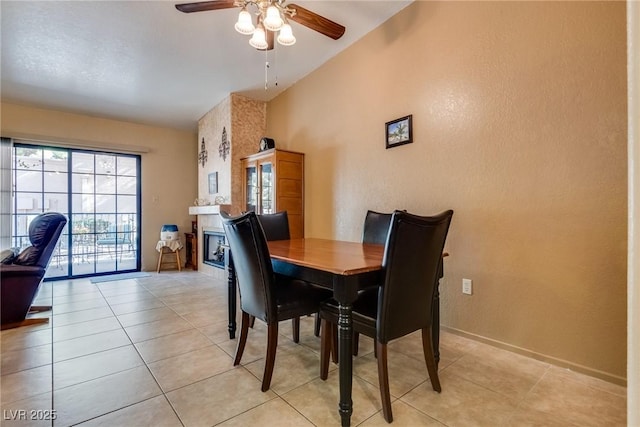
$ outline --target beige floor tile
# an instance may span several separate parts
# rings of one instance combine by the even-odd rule
[[[63,361],[55,363],[53,371],[54,375],[54,385],[55,389],[59,389],[130,369],[144,364],[142,360],[132,345],[125,346]]]
[[[71,312],[53,316],[50,321],[52,327],[64,326],[87,321],[113,317],[113,313],[109,307],[100,307],[100,308]]]
[[[198,328],[201,332],[209,338],[212,342],[216,344],[231,340],[229,339],[228,325],[228,321],[224,321],[218,323],[212,324]]]
[[[0,371],[3,375],[5,375],[23,370],[45,365],[52,363],[52,344],[43,345],[44,346],[31,347],[24,349],[12,351],[6,351],[2,348]]]
[[[179,315],[185,315],[190,313],[214,311],[223,311],[225,316],[225,320],[228,320],[228,313],[227,309],[228,305],[226,298],[226,296],[222,298],[204,298],[195,296],[192,302],[173,303],[168,305]]]
[[[91,293],[95,291],[96,287],[95,285],[91,283],[89,279],[74,279],[76,280],[48,282],[56,285],[52,287],[52,292],[53,296],[57,296],[75,294],[87,293]],[[43,283],[44,286],[48,283]]]
[[[52,425],[52,418],[57,417],[57,412],[52,406],[52,395],[50,392],[22,400],[11,402],[2,402],[1,406],[3,415],[1,425],[4,427],[43,427]]]
[[[98,299],[98,300],[102,300],[103,296],[98,289],[93,289],[91,292],[75,293],[50,297],[49,304],[56,305],[68,304],[86,301]]]
[[[54,327],[53,330],[53,341],[55,342],[77,338],[98,333],[121,329],[120,323],[118,321],[115,317],[107,317],[100,319],[87,321],[64,326]]]
[[[320,358],[318,354],[303,346],[298,345],[297,347],[289,347],[285,350],[279,348],[276,353],[275,364],[270,387],[275,392],[280,395],[318,378],[320,373]],[[261,381],[264,373],[265,359],[263,358],[244,366]]]
[[[449,372],[515,400],[520,401],[542,377],[548,368],[548,364],[504,350],[484,345],[478,347],[474,351],[463,356],[445,369]]]
[[[313,427],[313,424],[293,408],[281,399],[277,398],[272,400],[220,424],[219,427],[240,427],[253,426],[276,427]]]
[[[442,423],[451,426],[504,426],[515,410],[516,404],[502,395],[487,389],[450,373],[445,369],[439,376],[442,384],[442,393],[436,393],[431,387],[430,382],[426,381],[401,398],[401,400]]]
[[[549,375],[557,376],[582,383],[591,387],[624,397],[627,395],[627,388],[622,386],[605,381],[575,372],[565,368],[551,366],[549,369]]]
[[[69,359],[99,352],[131,344],[131,342],[123,330],[120,329],[77,338],[58,342],[54,345],[53,358],[54,362],[58,362]]]
[[[173,390],[213,376],[229,370],[233,369],[233,361],[231,357],[212,343],[211,345],[188,353],[151,363],[148,366],[165,393],[166,392]]]
[[[247,340],[241,361],[241,365],[246,365],[266,356],[267,341],[266,326],[263,322],[256,320],[255,327],[249,329]],[[221,342],[216,344],[231,356],[235,357],[236,348],[239,335],[239,330],[237,330],[235,339]],[[279,336],[278,343],[278,352],[285,351],[287,347],[299,346],[289,338]]]
[[[91,309],[103,307],[107,307],[107,304],[103,297],[97,299],[93,299],[82,301],[68,303],[62,304],[57,304],[53,307],[52,314],[54,315],[67,313],[71,312]]]
[[[102,295],[105,297],[109,297],[119,295],[123,295],[135,293],[140,292],[148,293],[147,289],[133,280],[126,280],[124,281],[113,281],[101,283],[97,284],[97,287]]]
[[[280,396],[287,402],[313,423],[318,426],[338,426],[341,422],[338,411],[339,395],[339,384],[337,375],[330,375],[327,381],[317,379]],[[380,401],[378,389],[360,378],[354,377],[352,390],[353,412],[351,419],[351,425],[357,425],[367,419],[382,408]]]
[[[104,296],[109,305],[114,305],[128,303],[157,298],[152,294],[145,289],[141,289],[136,292],[132,293],[121,294],[109,296]]]
[[[164,305],[163,307],[156,308],[119,315],[118,318],[123,327],[128,327],[163,319],[179,317],[174,311]]]
[[[148,299],[144,300],[140,300],[132,302],[114,305],[110,306],[114,313],[114,314],[119,315],[157,308],[165,306],[163,302],[158,299]]]
[[[508,421],[508,425],[511,427],[581,427],[581,424],[573,424],[566,421],[560,420],[553,414],[538,411],[532,408],[518,408],[518,410],[512,415]]]
[[[215,306],[197,311],[193,311],[182,315],[184,319],[196,327],[201,327],[221,322],[227,320],[228,322],[228,310],[226,306]]]
[[[252,375],[243,368],[236,368],[221,374],[168,393],[166,395],[186,427],[199,426],[212,426],[256,407],[275,397],[273,391],[261,392],[260,387],[260,382]]]
[[[43,366],[21,371],[0,377],[1,393],[0,401],[9,403],[14,401],[21,400],[48,392],[51,392],[52,384],[52,365],[45,365]]]
[[[403,395],[415,387],[429,378],[425,362],[414,359],[394,350],[388,350],[387,359],[389,375],[390,392],[392,396],[398,397]],[[379,383],[377,367],[377,360],[372,353],[364,357],[354,359],[354,373],[379,389]]]
[[[174,317],[159,320],[124,328],[131,340],[135,343],[186,330],[193,329],[193,326],[183,319],[179,317]]]
[[[393,425],[402,426],[408,426],[441,427],[445,426],[443,424],[399,400],[395,400],[392,404]],[[380,411],[359,425],[362,427],[388,427],[389,425],[384,418],[382,411]]]
[[[17,329],[11,330],[12,334],[7,333],[2,335],[0,340],[1,344],[2,352],[12,351],[49,344],[52,342],[52,334],[50,328],[35,331],[31,330],[22,330],[22,328],[15,328]]]
[[[524,409],[533,409],[553,415],[556,420],[569,424],[584,426],[622,426],[626,424],[626,398],[591,386],[583,381],[577,381],[559,370],[550,370],[524,399],[520,406]]]
[[[148,399],[161,394],[161,391],[146,367],[142,366],[59,390],[53,392],[58,418],[56,424],[65,426],[78,423]]]
[[[187,330],[140,342],[135,344],[136,347],[146,363],[150,363],[175,356],[209,346],[212,344],[209,339],[196,329]]]
[[[182,424],[173,410],[165,396],[158,396],[124,408],[80,424],[79,425],[83,427],[107,427],[124,426],[147,427],[182,427]]]

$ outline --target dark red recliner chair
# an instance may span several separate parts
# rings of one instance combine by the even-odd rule
[[[37,216],[31,223],[29,227],[29,237],[31,244],[7,264],[0,264],[0,306],[1,330],[31,324],[48,322],[48,318],[40,318],[26,319],[27,314],[31,311],[43,311],[50,310],[51,306],[32,307],[32,303],[38,291],[50,260],[63,229],[68,221],[61,213],[49,212]]]

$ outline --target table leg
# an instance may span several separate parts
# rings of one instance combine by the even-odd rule
[[[341,304],[339,306],[338,330],[339,342],[338,346],[339,350],[339,377],[340,391],[339,412],[341,419],[341,426],[346,427],[350,425],[350,418],[353,411],[352,392],[352,363],[353,347],[352,338],[353,334],[352,323],[352,304]]]
[[[236,324],[236,280],[235,269],[231,252],[229,249],[226,249],[227,255],[225,258],[228,262],[227,264],[228,278],[228,311],[229,321],[228,328],[230,340],[235,338]]]

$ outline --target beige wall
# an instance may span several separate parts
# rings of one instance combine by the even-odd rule
[[[442,325],[531,355],[623,384],[626,370],[626,213],[627,193],[625,4],[621,2],[416,2],[268,104],[267,131],[281,147],[306,152],[306,236],[359,240],[366,209],[389,211],[398,208],[425,215],[452,208],[455,212],[446,248],[452,254],[446,261],[442,287]],[[388,150],[384,147],[384,122],[413,113],[414,143]],[[474,295],[461,294],[461,278],[473,279]]]
[[[196,153],[194,141],[196,137],[195,133],[156,127],[12,104],[3,102],[1,106],[1,135],[96,149],[109,150],[117,152],[134,152],[141,153],[142,239],[142,270],[155,270],[158,256],[155,247],[160,235],[160,229],[163,224],[172,223],[177,224],[181,232],[191,230],[191,224],[188,209],[197,195],[197,173],[194,166],[196,157]]]

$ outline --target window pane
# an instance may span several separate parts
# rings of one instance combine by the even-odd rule
[[[110,213],[116,211],[116,195],[96,195],[96,213]]]
[[[17,170],[16,172],[15,185],[16,191],[42,191],[42,172],[38,171],[28,170]]]
[[[15,156],[16,154],[16,169],[37,170],[42,170],[42,150],[35,148],[20,147],[16,147]]]
[[[45,172],[44,175],[45,176],[44,183],[44,191],[49,192],[67,192],[68,182],[68,174],[59,172]]]
[[[121,196],[119,195],[117,200],[118,206],[118,213],[135,213],[137,206],[136,200],[136,196]]]
[[[75,172],[94,173],[94,155],[85,153],[72,153],[72,171]]]
[[[73,193],[94,193],[94,175],[90,174],[82,174],[72,173],[72,189]]]
[[[104,175],[96,175],[96,192],[102,194],[116,194],[116,179],[114,176]],[[121,192],[120,188],[118,188],[118,192]]]
[[[16,198],[16,208],[18,213],[33,213],[37,214],[42,212],[42,193],[31,193],[17,192],[15,196]]]
[[[46,211],[59,212],[64,214],[68,214],[68,197],[66,193],[44,193],[44,210]]]
[[[136,194],[137,188],[137,181],[136,177],[123,177],[119,176],[117,179],[118,185],[118,193],[123,194]]]
[[[132,157],[119,156],[117,160],[117,171],[118,175],[136,176],[137,174],[136,162],[136,158]]]
[[[116,171],[116,155],[96,155],[96,174],[109,174],[113,175]]]
[[[94,213],[94,206],[95,196],[92,194],[72,194],[72,211],[75,213]]]
[[[45,171],[50,171],[67,172],[68,166],[68,153],[64,150],[58,150],[46,149],[43,153],[44,159],[44,163],[43,167]]]

